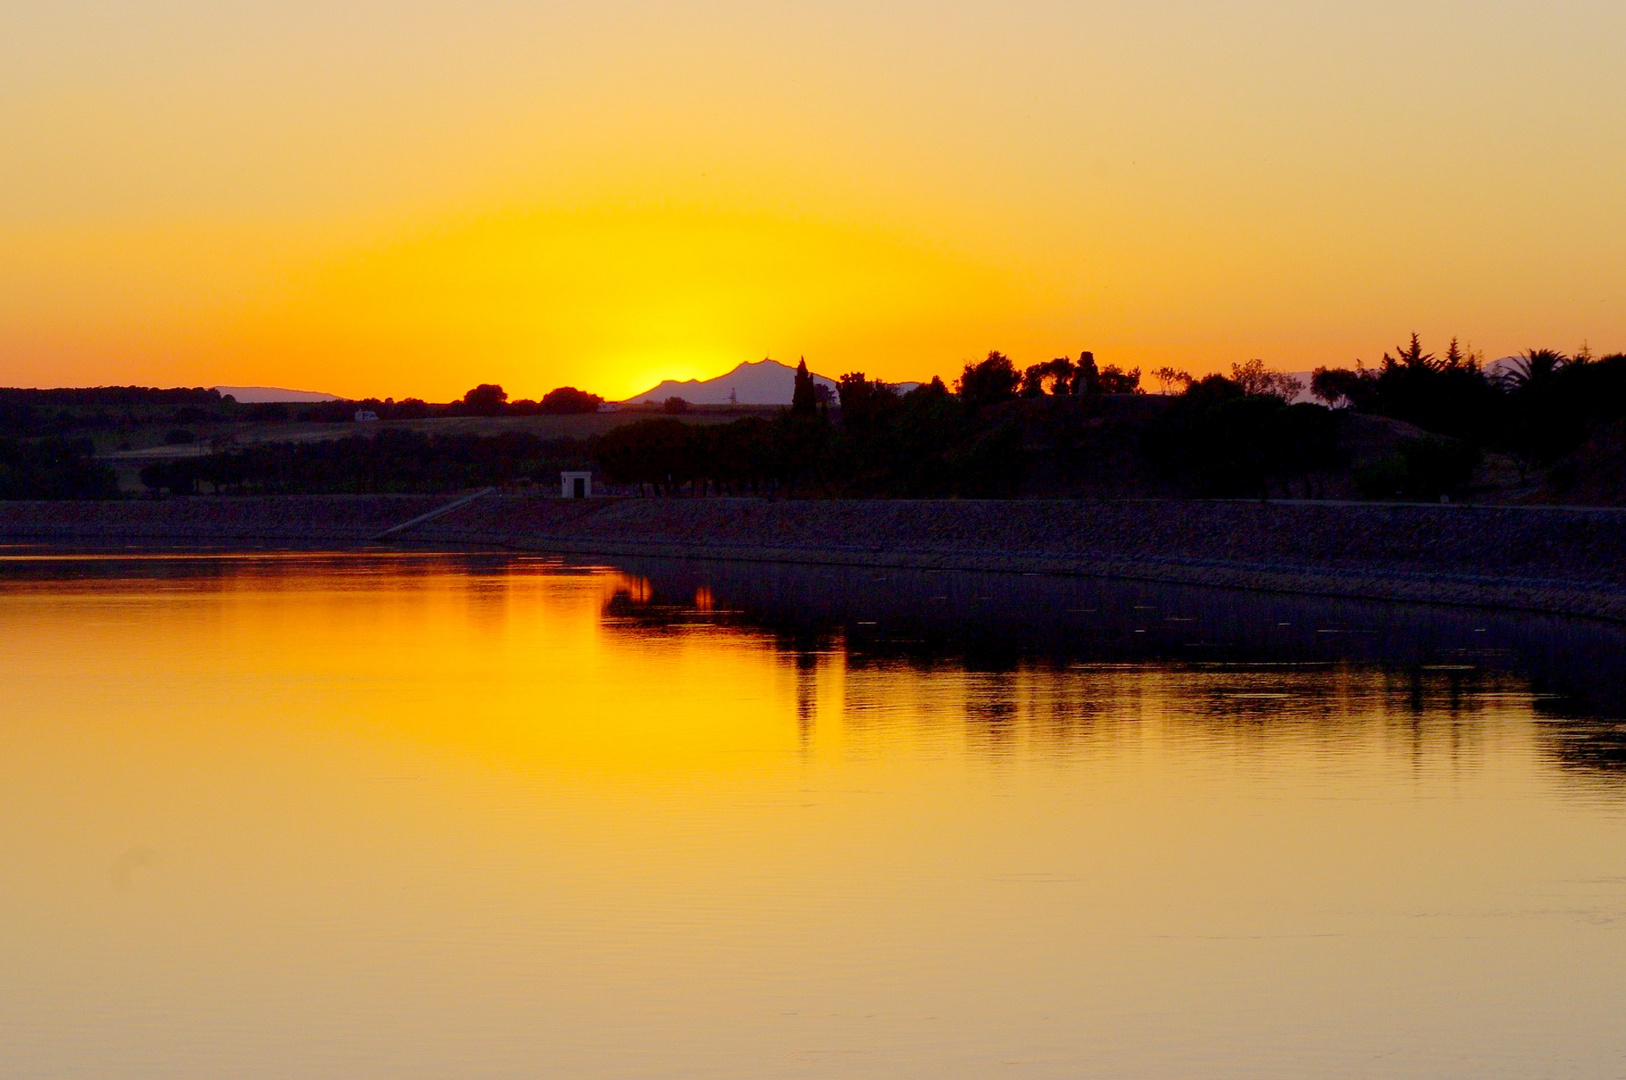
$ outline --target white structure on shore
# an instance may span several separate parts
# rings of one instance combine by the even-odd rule
[[[592,497],[592,473],[588,471],[561,471],[561,497],[565,499],[580,499]]]

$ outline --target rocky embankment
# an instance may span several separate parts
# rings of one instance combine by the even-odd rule
[[[495,493],[389,536],[390,542],[455,546],[476,545],[602,556],[670,556],[734,560],[1098,575],[1320,595],[1487,606],[1583,615],[1626,621],[1626,513],[1612,510],[1298,502],[1124,501],[883,501],[715,499],[606,499],[581,502]],[[157,502],[0,504],[0,537],[11,543],[360,544],[449,500],[429,496],[322,497],[177,499]]]
[[[207,497],[97,502],[0,502],[0,540],[7,543],[235,546],[239,545],[342,545],[358,543],[448,502],[447,496],[371,496]]]

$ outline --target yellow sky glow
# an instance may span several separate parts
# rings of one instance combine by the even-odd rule
[[[952,376],[963,361],[999,347],[1023,364],[1091,347],[1104,362],[1210,371],[1255,355],[1288,370],[1373,358],[1414,328],[1435,344],[1459,334],[1493,357],[1530,345],[1626,349],[1626,102],[1610,44],[1626,38],[1623,8],[1592,0],[1483,9],[1436,1],[1343,7],[1257,0],[1217,8],[1186,3],[558,3],[123,4],[86,1],[0,8],[0,384],[265,384],[441,400],[488,380],[526,397],[569,383],[621,398],[666,377],[708,376],[762,355],[895,379]]]

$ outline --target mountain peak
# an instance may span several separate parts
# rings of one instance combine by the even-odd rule
[[[625,403],[662,402],[671,397],[679,397],[692,404],[790,405],[793,397],[795,368],[770,358],[761,360],[741,362],[729,372],[711,379],[667,380],[648,390],[625,399]],[[835,392],[837,384],[834,379],[814,373],[814,382]]]

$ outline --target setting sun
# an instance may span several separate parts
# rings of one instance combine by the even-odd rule
[[[0,1080],[246,1080],[747,1077],[757,1080],[1620,1078],[1626,1048],[1626,504],[1626,4],[1127,0],[57,0],[0,6]]]
[[[618,397],[660,378],[713,375],[743,360],[807,355],[817,370],[924,379],[997,347],[1028,363],[1087,348],[1120,363],[1213,371],[1257,355],[1286,370],[1372,358],[1412,328],[1435,340],[1462,334],[1493,358],[1535,343],[1619,347],[1626,225],[1618,199],[1624,107],[1609,46],[1626,32],[1620,7],[1593,2],[1504,10],[1464,27],[1450,4],[1335,10],[1256,0],[1218,10],[1094,5],[598,5],[574,8],[429,3],[387,13],[353,2],[310,8],[15,7],[0,16],[0,115],[9,150],[0,188],[0,381],[23,385],[273,383],[359,395],[447,397],[488,379],[531,397],[566,382]]]

